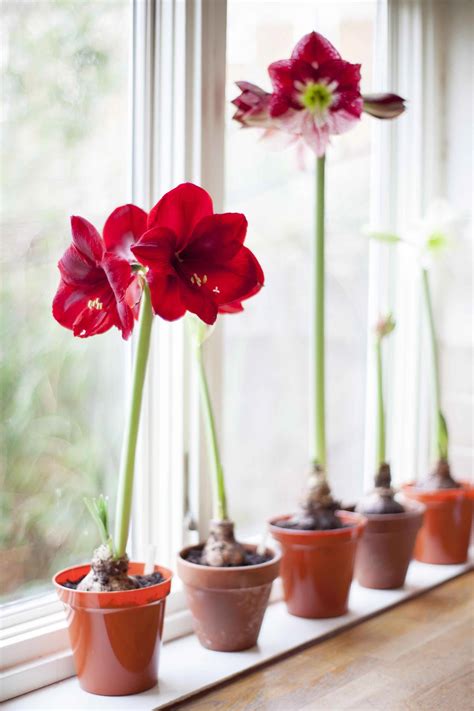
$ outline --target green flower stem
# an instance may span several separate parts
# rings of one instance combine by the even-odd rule
[[[382,340],[379,336],[375,341],[376,368],[377,376],[377,422],[376,427],[377,447],[376,454],[378,467],[382,464],[386,462],[386,437],[385,414],[383,388],[382,348]]]
[[[313,463],[318,466],[324,471],[326,467],[325,401],[325,267],[324,263],[325,243],[325,156],[317,158],[316,175],[316,219],[314,277],[314,368],[314,438],[312,455]]]
[[[205,422],[208,445],[208,449],[214,473],[213,479],[215,488],[214,505],[214,517],[218,520],[224,520],[228,519],[227,501],[225,487],[224,473],[220,458],[216,427],[204,363],[203,356],[202,345],[196,344],[195,350],[198,369],[202,410]]]
[[[131,397],[122,451],[120,469],[116,508],[114,550],[115,557],[119,558],[125,554],[129,533],[137,441],[138,435],[144,385],[150,344],[153,316],[148,285],[145,281],[141,303],[138,327],[138,334],[134,359],[132,382]]]
[[[448,459],[448,437],[446,423],[441,408],[441,396],[440,373],[438,346],[435,328],[428,270],[425,267],[422,271],[422,280],[425,305],[428,319],[433,372],[433,395],[435,411],[436,433],[436,443],[438,458],[443,459]]]

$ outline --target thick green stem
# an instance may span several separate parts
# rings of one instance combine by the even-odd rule
[[[314,435],[312,457],[313,463],[325,471],[326,465],[325,405],[325,263],[325,156],[317,158],[316,177],[316,224],[314,258],[314,297],[313,301],[314,354]]]
[[[228,519],[227,501],[225,488],[224,473],[220,458],[216,427],[215,422],[205,368],[203,358],[202,345],[196,345],[195,349],[198,368],[202,409],[205,422],[208,445],[208,449],[214,473],[214,485],[215,489],[214,504],[214,518],[218,520],[224,520]]]
[[[377,459],[377,467],[386,462],[386,439],[385,416],[383,389],[382,345],[382,338],[377,338],[375,342],[377,381],[377,449],[376,453]]]
[[[150,345],[150,341],[153,318],[149,289],[145,282],[141,303],[138,330],[138,335],[134,360],[130,403],[121,457],[116,509],[114,549],[115,557],[119,558],[125,554],[129,533],[132,500],[136,450],[145,377]]]
[[[436,442],[437,454],[440,459],[448,459],[448,440],[446,424],[441,407],[441,394],[440,375],[438,345],[436,335],[428,272],[425,267],[422,272],[423,293],[428,320],[432,361],[432,369],[433,397],[435,413],[436,433]]]

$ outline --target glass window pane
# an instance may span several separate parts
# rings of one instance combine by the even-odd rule
[[[246,306],[246,315],[221,318],[224,333],[222,430],[224,463],[227,475],[231,513],[242,529],[250,529],[270,515],[283,514],[296,507],[308,470],[309,415],[311,247],[314,236],[314,155],[306,152],[303,167],[293,148],[272,152],[259,139],[258,129],[241,129],[231,118],[233,111],[228,104],[226,148],[226,209],[245,212],[249,222],[248,243],[258,256],[266,274],[266,286],[260,294]],[[364,422],[368,245],[360,230],[369,221],[370,118],[365,117],[353,131],[333,139],[327,161],[327,429],[329,453],[329,473],[335,493],[346,498],[359,494],[362,482]],[[372,49],[376,2],[371,0],[362,2],[228,0],[227,101],[239,94],[233,82],[244,79],[271,90],[266,68],[270,62],[288,57],[295,43],[312,28],[328,37],[347,60],[362,64],[362,90],[371,89]]]
[[[83,503],[83,496],[114,492],[122,426],[124,361],[126,349],[117,330],[94,339],[78,340],[53,320],[50,307],[58,282],[57,261],[70,241],[69,214],[84,215],[100,229],[112,208],[128,200],[129,70],[130,9],[128,0],[89,1],[75,0],[14,0],[3,2],[3,42],[2,213],[1,314],[2,330],[1,385],[3,406],[1,472],[2,508],[0,589],[4,600],[41,590],[56,570],[88,557],[97,537]]]

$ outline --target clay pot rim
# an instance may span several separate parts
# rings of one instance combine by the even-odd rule
[[[127,607],[128,597],[132,602],[132,598],[139,598],[143,597],[143,605],[149,600],[151,595],[155,592],[161,592],[157,599],[161,599],[167,596],[170,590],[173,573],[170,569],[160,565],[154,565],[154,572],[159,572],[163,575],[165,579],[159,583],[141,588],[136,588],[129,590],[107,591],[79,591],[71,588],[67,588],[58,581],[58,577],[68,574],[73,580],[75,576],[80,577],[88,573],[91,567],[91,564],[78,564],[80,565],[70,566],[59,571],[52,577],[52,582],[58,593],[61,598],[65,595],[84,600],[88,599],[92,602],[94,596],[105,600],[104,596],[108,596],[110,600],[118,602],[120,595],[124,602],[124,607]],[[130,567],[140,566],[144,567],[146,563],[134,561],[129,562]]]
[[[438,489],[433,489],[425,490],[417,487],[416,482],[409,483],[402,486],[402,492],[408,497],[412,497],[422,502],[426,501],[427,502],[440,500],[443,501],[465,497],[470,498],[474,498],[474,487],[470,486],[467,482],[460,481],[461,486],[460,488]]]
[[[370,521],[378,522],[389,521],[401,521],[405,519],[416,518],[420,515],[424,514],[426,510],[426,506],[421,502],[414,500],[410,500],[406,501],[404,499],[401,503],[409,509],[403,512],[393,513],[363,513],[362,515]]]
[[[230,572],[235,572],[235,573],[262,569],[273,566],[281,560],[281,553],[277,550],[267,547],[265,549],[265,553],[272,554],[273,557],[269,560],[262,563],[242,566],[228,566],[224,567],[204,565],[194,563],[187,560],[183,557],[183,553],[193,549],[203,548],[206,542],[200,542],[198,544],[187,546],[179,551],[178,556],[179,564],[186,566],[191,569],[215,571],[218,574],[223,575]],[[243,547],[248,551],[254,552],[257,548],[257,544],[249,544],[243,543]]]
[[[319,530],[288,529],[276,525],[274,522],[289,519],[293,514],[284,515],[273,517],[268,521],[271,533],[280,533],[284,536],[289,536],[311,538],[326,538],[328,539],[340,537],[352,537],[353,534],[363,530],[367,524],[367,519],[365,515],[354,512],[350,512],[343,510],[337,510],[336,515],[345,523],[350,524],[338,529]]]

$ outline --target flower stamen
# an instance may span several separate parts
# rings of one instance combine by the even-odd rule
[[[334,99],[333,94],[333,89],[334,81],[329,85],[324,82],[308,82],[304,87],[299,97],[300,104],[314,114],[321,114],[331,105]]]
[[[97,297],[93,300],[89,300],[88,303],[88,308],[91,310],[102,310],[104,304],[100,301],[98,297]]]

